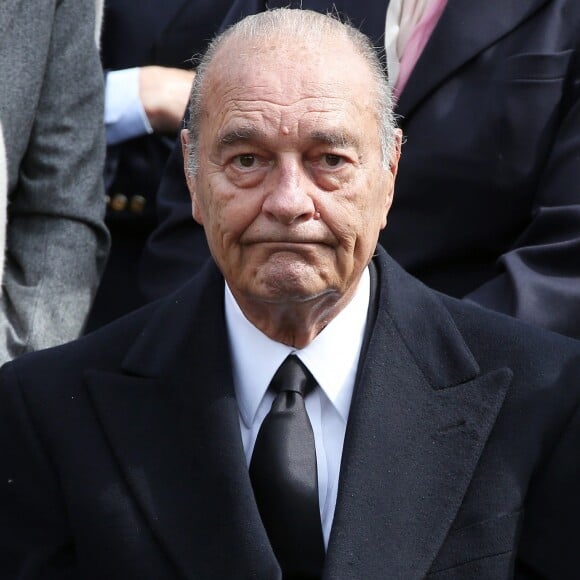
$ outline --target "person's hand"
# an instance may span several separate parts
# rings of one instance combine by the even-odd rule
[[[185,110],[189,100],[190,92],[195,75],[195,71],[187,71],[179,69],[156,66],[140,67],[139,86],[140,96],[145,112],[154,131],[164,133],[177,133],[180,129]]]

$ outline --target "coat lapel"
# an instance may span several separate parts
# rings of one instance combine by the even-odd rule
[[[423,578],[441,546],[456,515],[502,403],[511,379],[511,371],[504,369],[482,374],[445,308],[436,297],[389,262],[380,261],[381,298],[388,305],[379,309],[351,408],[343,454],[339,492],[327,558],[326,578]]]
[[[449,0],[447,5],[436,27],[416,65],[398,101],[397,113],[405,117],[409,116],[420,102],[442,82],[459,68],[517,26],[549,0],[487,0],[483,2],[476,0]]]
[[[203,272],[201,284],[184,289],[164,308],[159,310],[125,360],[123,374],[94,371],[87,374],[88,388],[114,453],[124,475],[153,532],[184,578],[229,577],[236,574],[250,578],[277,578],[278,568],[259,517],[252,490],[241,442],[237,406],[233,391],[229,353],[223,317],[223,282],[212,266]]]

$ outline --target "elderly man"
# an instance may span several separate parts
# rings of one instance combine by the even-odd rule
[[[373,51],[363,34],[329,17],[306,11],[281,9],[250,17],[220,36],[211,46],[198,71],[191,104],[191,124],[182,136],[195,217],[204,227],[214,260],[179,292],[70,345],[24,357],[4,367],[0,392],[0,576],[8,578],[169,579],[440,579],[575,578],[580,505],[580,424],[576,409],[580,400],[580,348],[579,343],[432,292],[407,274],[375,245],[391,204],[401,139],[393,126],[389,93]]]

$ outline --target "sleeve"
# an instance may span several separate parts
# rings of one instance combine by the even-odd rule
[[[140,99],[139,92],[139,67],[107,72],[105,79],[105,122],[107,145],[114,145],[133,138],[153,133],[153,129],[150,124]]]
[[[0,372],[0,577],[27,580],[72,580],[79,576],[64,503],[54,468],[42,444],[29,413],[17,379],[7,364]]]
[[[6,260],[0,309],[0,363],[26,351],[40,349],[73,339],[80,334],[105,263],[109,239],[104,223],[105,202],[102,176],[105,150],[103,123],[103,76],[95,40],[95,0],[60,0],[55,3],[49,49],[33,126],[25,156],[19,166],[16,186],[9,194]],[[17,49],[28,50],[28,44],[24,41]]]
[[[538,184],[533,217],[511,249],[498,259],[498,275],[465,297],[469,301],[570,336],[580,339],[580,54],[578,49],[568,75],[568,84],[562,99],[560,108],[561,122]]]

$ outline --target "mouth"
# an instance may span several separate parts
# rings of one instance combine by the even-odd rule
[[[293,250],[301,247],[316,246],[332,246],[333,244],[328,239],[286,239],[274,240],[270,239],[264,240],[257,239],[246,241],[244,245],[258,245],[269,248],[282,250],[286,249]]]
[[[254,242],[250,245],[257,248],[271,256],[287,254],[296,256],[300,255],[304,257],[319,254],[332,247],[332,245],[326,241],[311,240],[295,241],[297,240],[286,241],[274,241]]]

